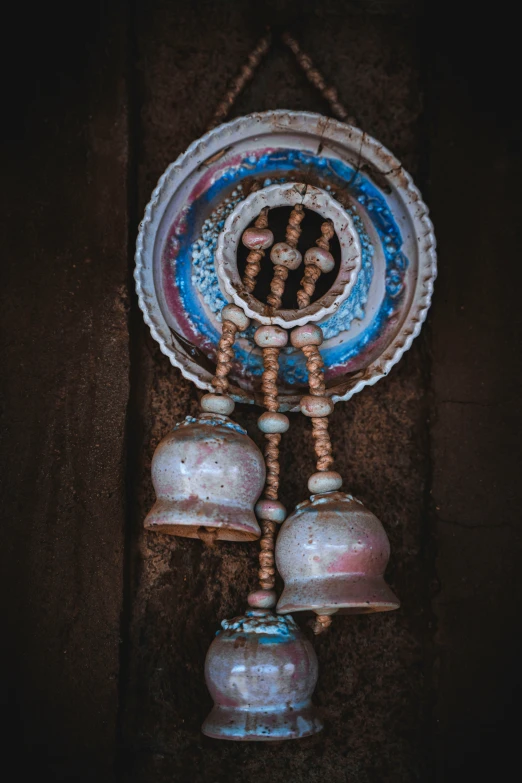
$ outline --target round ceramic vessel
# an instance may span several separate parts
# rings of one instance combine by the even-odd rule
[[[428,212],[415,185],[398,160],[376,140],[359,129],[319,115],[305,112],[273,111],[239,118],[216,128],[191,145],[163,174],[146,210],[137,241],[135,278],[140,305],[153,335],[175,366],[200,388],[210,390],[220,332],[220,311],[230,295],[219,287],[214,257],[220,234],[230,213],[248,196],[254,183],[266,188],[275,183],[300,182],[326,190],[350,216],[361,246],[361,264],[351,291],[338,310],[320,321],[326,339],[320,349],[325,365],[328,395],[335,401],[346,399],[385,375],[409,347],[420,330],[430,304],[436,269],[435,240]],[[235,401],[261,402],[262,355],[253,338],[256,323],[236,340],[231,389]],[[303,354],[289,346],[282,351],[279,396],[282,409],[295,409],[308,380]]]
[[[244,200],[239,202],[229,216],[219,237],[215,257],[215,266],[221,288],[226,298],[241,306],[250,318],[260,324],[275,324],[288,329],[313,321],[321,321],[337,311],[350,294],[361,266],[361,244],[351,216],[328,192],[311,185],[291,182],[282,184],[276,184],[252,193]],[[267,306],[244,288],[237,266],[237,253],[243,232],[265,207],[294,207],[296,203],[332,221],[340,246],[341,257],[339,271],[333,284],[325,295],[302,310],[294,309],[281,310],[267,315]],[[301,266],[299,277],[304,273]]]
[[[400,603],[383,579],[390,552],[389,542],[381,523],[360,501],[342,492],[331,492],[316,496],[298,505],[295,511],[283,524],[276,542],[276,565],[286,585],[277,606],[277,612],[313,611],[320,615],[335,612],[357,614],[397,609]]]
[[[193,538],[200,537],[199,533],[211,527],[216,540],[243,541],[258,539],[261,532],[254,513],[254,506],[262,491],[265,480],[265,464],[263,455],[244,430],[225,416],[214,414],[203,414],[197,419],[188,417],[160,442],[153,457],[151,472],[157,500],[144,522],[146,528],[168,534]]]
[[[251,610],[243,616],[222,622],[223,630],[217,634],[208,651],[205,666],[206,682],[215,705],[202,727],[203,733],[214,738],[240,741],[251,740],[270,741],[305,737],[321,730],[322,725],[314,713],[311,697],[317,681],[318,671],[317,659],[311,643],[303,636],[290,616],[278,617],[268,610]]]

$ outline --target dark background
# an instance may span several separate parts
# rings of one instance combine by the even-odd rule
[[[17,5],[2,17],[1,386],[1,568],[3,764],[10,780],[128,782],[353,783],[514,779],[519,773],[522,565],[521,254],[519,28],[505,3],[490,4],[482,13],[475,4],[407,1],[227,2],[160,0]],[[211,704],[203,681],[203,657],[221,618],[241,612],[255,577],[256,545],[221,544],[212,551],[193,541],[142,533],[142,520],[151,503],[150,458],[159,439],[176,420],[197,410],[198,393],[162,355],[142,322],[132,286],[133,248],[139,221],[154,185],[166,166],[203,132],[221,95],[267,24],[293,32],[366,129],[392,150],[413,174],[431,210],[439,245],[439,276],[429,321],[413,347],[388,377],[335,409],[333,427],[337,464],[349,487],[383,520],[393,548],[387,577],[403,603],[399,613],[340,618],[316,644],[321,673],[316,695],[326,730],[303,741],[262,745],[218,742],[203,737],[198,729]],[[278,42],[231,115],[273,108],[329,110]],[[282,455],[283,501],[290,506],[302,499],[313,460],[307,424],[295,415]],[[256,411],[244,409],[237,416],[255,434]]]

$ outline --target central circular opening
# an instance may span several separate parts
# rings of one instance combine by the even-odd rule
[[[325,220],[320,214],[305,207],[305,216],[300,225],[301,231],[297,247],[304,259],[305,251],[315,246],[318,238],[321,237],[321,227]],[[329,251],[333,256],[336,265],[330,272],[321,274],[315,285],[315,290],[311,300],[311,304],[322,297],[329,291],[337,277],[341,261],[341,250],[338,237],[335,233],[330,242]],[[292,207],[283,206],[271,208],[268,214],[268,226],[274,235],[274,244],[285,241],[286,230]],[[261,261],[261,267],[253,294],[260,302],[265,303],[270,292],[270,284],[273,277],[274,266],[270,258],[270,247]],[[305,266],[303,261],[298,269],[290,271],[285,284],[285,288],[282,300],[282,309],[297,309],[297,293],[300,288]],[[249,251],[240,241],[237,252],[237,264],[239,275],[243,278],[247,258]],[[250,222],[249,226],[254,226],[255,219]]]

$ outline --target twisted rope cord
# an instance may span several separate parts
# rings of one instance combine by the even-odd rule
[[[224,320],[222,324],[222,333],[219,342],[217,352],[217,360],[215,376],[212,380],[212,384],[217,392],[223,394],[227,394],[229,388],[228,375],[231,369],[234,357],[233,346],[238,327],[230,321]]]
[[[261,520],[262,536],[260,543],[259,562],[260,566],[258,574],[260,585],[263,590],[272,590],[275,585],[275,565],[274,550],[276,527],[276,523],[272,521]],[[263,355],[264,369],[262,379],[262,390],[264,394],[264,404],[268,411],[277,412],[279,405],[277,397],[277,381],[279,366],[279,349],[271,347],[263,348]],[[279,460],[279,446],[281,438],[281,434],[265,434],[266,443],[264,452],[267,472],[264,497],[273,500],[278,499],[280,465]]]
[[[327,471],[333,466],[332,446],[328,428],[328,417],[312,418],[312,432],[314,440],[314,446],[317,459],[317,471]],[[324,364],[317,345],[309,345],[302,348],[305,355],[309,379],[310,394],[314,396],[324,396],[326,389],[323,370]],[[327,630],[333,621],[330,615],[317,615],[311,626],[315,635],[319,635]]]
[[[329,615],[317,615],[314,620],[310,622],[310,625],[314,634],[318,635],[326,631],[330,626],[332,622],[332,617]]]
[[[270,286],[271,292],[266,299],[268,303],[275,311],[281,308],[282,297],[284,293],[286,279],[288,278],[289,271],[284,265],[275,265],[273,276]],[[296,204],[290,215],[286,231],[286,241],[291,247],[296,248],[301,232],[300,225],[305,216],[305,212],[302,204]]]
[[[271,36],[269,32],[260,38],[257,44],[248,57],[247,60],[231,83],[229,88],[215,110],[214,114],[206,130],[210,130],[220,124],[227,116],[231,108],[239,95],[243,90],[248,82],[252,80],[254,74],[260,63],[269,50],[271,43]]]
[[[298,308],[302,309],[308,306],[315,291],[316,283],[321,274],[321,269],[313,263],[305,266],[304,276],[301,281],[301,290],[298,291],[297,296]],[[321,225],[321,237],[316,240],[316,245],[325,251],[329,251],[329,244],[335,233],[332,221],[328,220]]]
[[[286,230],[286,241],[291,247],[296,248],[301,232],[300,225],[305,216],[304,207],[300,204],[296,204],[290,215],[288,224]]]
[[[312,418],[312,432],[314,440],[314,446],[317,459],[316,465],[318,471],[329,471],[334,462],[332,454],[333,449],[328,429],[328,417],[314,418]],[[308,378],[310,390],[310,394],[314,396],[324,396],[326,389],[323,370],[324,363],[320,354],[318,347],[314,345],[303,346],[303,353],[305,354],[308,373]]]
[[[251,250],[248,255],[246,261],[246,265],[243,278],[243,284],[246,290],[251,293],[255,290],[256,280],[261,268],[261,261],[265,254],[265,250]],[[268,227],[268,217],[269,207],[264,207],[254,224],[257,229],[264,229]]]
[[[357,125],[356,117],[350,116],[346,108],[342,105],[338,98],[338,94],[336,88],[332,86],[328,86],[324,78],[318,69],[314,66],[313,62],[309,56],[303,52],[297,40],[288,33],[283,33],[282,38],[283,42],[288,46],[295,56],[298,63],[304,72],[310,83],[320,91],[323,97],[329,104],[333,115],[339,119],[347,122],[352,125]]]

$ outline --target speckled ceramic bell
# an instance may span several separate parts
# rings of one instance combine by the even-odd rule
[[[203,733],[213,738],[235,740],[277,740],[301,738],[322,730],[322,724],[314,713],[311,698],[318,676],[317,657],[311,644],[301,633],[291,616],[279,617],[269,611],[253,610],[242,616],[222,622],[223,630],[217,634],[208,651],[205,666],[206,682],[215,704],[202,727]]]
[[[336,612],[354,614],[393,610],[399,608],[399,602],[384,580],[384,572],[388,562],[390,551],[388,539],[380,521],[358,500],[343,492],[330,492],[320,495],[313,495],[310,500],[299,504],[293,514],[283,524],[276,542],[276,564],[286,584],[277,606],[277,612],[282,613],[310,610],[320,615],[327,615]]]
[[[254,514],[254,505],[261,493],[265,479],[265,466],[263,455],[244,430],[225,415],[203,414],[196,419],[189,417],[170,432],[158,445],[152,461],[152,481],[158,498],[145,520],[145,527],[173,535],[195,538],[211,534],[216,540],[243,541],[259,538],[260,529]]]

